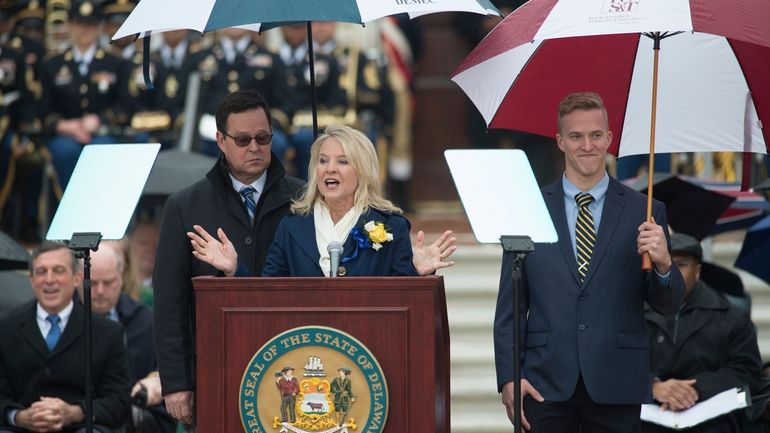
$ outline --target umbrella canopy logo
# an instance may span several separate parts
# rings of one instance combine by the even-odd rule
[[[605,6],[605,11],[609,13],[628,12],[632,12],[637,10],[640,4],[640,0],[608,0]]]
[[[438,0],[395,0],[395,4],[398,5],[414,5],[429,4],[433,4],[438,3]]]
[[[348,334],[334,328],[310,326],[291,329],[275,336],[256,352],[245,369],[239,392],[239,411],[244,432],[313,433],[345,433],[351,430],[378,433],[382,432],[387,418],[388,406],[388,392],[385,377],[379,364],[373,355],[359,340]]]

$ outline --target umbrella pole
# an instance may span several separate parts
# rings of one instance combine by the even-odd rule
[[[651,116],[648,173],[647,202],[646,221],[652,223],[652,210],[653,188],[654,169],[656,116],[657,94],[658,67],[660,44],[660,33],[656,32],[653,37],[654,42],[654,46],[652,88]],[[649,253],[645,253],[642,257],[642,270],[649,272],[652,270],[652,261]]]
[[[311,21],[307,21],[307,37],[310,74],[310,78],[312,91],[312,111],[313,133],[314,141],[317,137],[318,133],[317,108],[317,91],[315,83],[314,51],[312,32],[312,26]]]

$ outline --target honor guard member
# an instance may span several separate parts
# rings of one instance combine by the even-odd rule
[[[45,8],[46,12],[45,20],[43,30],[44,39],[42,40],[48,55],[59,54],[69,49],[70,42],[69,25],[71,4],[71,0],[46,0]]]
[[[148,89],[145,82],[143,70],[143,48],[142,41],[136,41],[133,45],[136,49],[132,57],[129,61],[129,74],[127,82],[128,89],[130,118],[129,124],[123,129],[122,142],[139,142],[160,141],[171,126],[172,120],[171,115],[164,110],[159,88]],[[166,75],[162,63],[150,55],[149,62],[149,72],[152,83],[156,83],[159,78]]]
[[[46,4],[45,0],[21,0],[15,3],[17,12],[14,18],[14,34],[37,41],[42,46],[44,46],[45,38]]]
[[[171,123],[171,118],[168,112],[162,111],[158,90],[147,90],[143,72],[143,40],[138,40],[132,35],[120,39],[105,47],[110,53],[125,60],[129,63],[129,72],[127,81],[130,118],[128,125],[121,130],[120,136],[116,137],[119,141],[131,143],[155,141],[160,141],[159,136],[168,129]],[[117,31],[134,8],[136,4],[129,0],[103,0],[102,7],[105,24],[105,30],[104,35],[108,38]],[[163,75],[162,66],[156,59],[150,56],[149,61],[150,79],[154,84],[159,76]]]
[[[160,110],[168,114],[170,123],[164,132],[156,137],[164,147],[176,145],[184,120],[184,112],[187,95],[188,80],[192,72],[199,71],[199,66],[204,67],[203,63],[205,52],[202,45],[200,36],[187,30],[175,30],[161,33],[160,37],[162,44],[159,50],[153,52],[151,59],[159,66],[159,73],[153,81],[156,95]],[[197,98],[200,102],[200,93]]]
[[[394,95],[389,84],[385,58],[372,50],[364,52],[356,41],[346,44],[339,43],[336,37],[337,22],[318,22],[313,24],[312,32],[314,41],[315,53],[333,56],[339,64],[340,76],[339,86],[346,92],[348,106],[344,119],[340,122],[356,128],[365,133],[376,146],[379,160],[385,164],[388,160],[388,145],[391,141],[394,115]],[[380,174],[385,175],[387,170],[381,169]]]
[[[48,138],[48,147],[53,159],[53,163],[62,191],[66,187],[83,145],[91,143],[114,143],[113,129],[123,127],[128,121],[127,107],[129,106],[126,83],[128,71],[127,63],[98,47],[97,42],[100,32],[101,17],[100,4],[90,0],[73,0],[71,5],[69,29],[72,46],[66,52],[44,60],[41,73],[43,93],[40,105],[44,131]]]
[[[104,31],[103,35],[106,42],[101,45],[110,53],[127,61],[131,61],[137,52],[136,42],[137,42],[136,36],[132,35],[112,41],[110,37],[117,32],[125,20],[133,10],[135,6],[135,2],[128,0],[103,0],[101,3],[104,20]]]
[[[392,120],[388,122],[387,117],[388,109],[380,108],[380,115],[384,121],[384,134],[380,135],[375,142],[380,153],[381,177],[391,200],[404,210],[409,208],[407,189],[412,170],[413,114],[414,107],[412,89],[414,57],[410,43],[394,17],[389,17],[372,23],[366,26],[342,25],[335,30],[335,39],[338,45],[356,46],[370,58],[383,59],[376,62],[379,67],[386,71],[379,76],[390,95],[384,94],[381,98],[392,98]],[[368,83],[375,82],[372,67],[368,66],[357,78],[358,83]],[[359,99],[367,105],[368,96]],[[366,84],[372,90],[376,86]],[[388,137],[387,143],[383,139],[383,135]],[[368,94],[369,90],[362,90]]]
[[[32,94],[34,102],[38,102],[42,93],[39,80],[40,72],[40,66],[45,53],[45,49],[37,29],[42,29],[45,18],[45,11],[37,0],[30,0],[17,2],[12,0],[5,0],[0,6],[2,17],[0,21],[0,45],[7,46],[21,53],[25,64],[25,85]],[[37,38],[26,36],[29,34],[37,35]]]
[[[28,186],[43,174],[39,171],[42,165],[36,162],[40,158],[28,137],[39,132],[39,121],[35,118],[33,98],[25,84],[26,66],[23,53],[12,48],[9,42],[21,39],[13,35],[10,41],[0,45],[0,220],[2,229],[13,236],[32,241],[37,240],[35,235],[37,208],[36,192],[40,189]],[[7,4],[0,4],[0,26],[6,31],[11,23],[12,8]],[[36,173],[39,177],[32,179],[31,173]],[[25,226],[31,231],[25,233]]]
[[[310,76],[310,65],[308,55],[306,24],[292,24],[281,27],[284,43],[279,50],[279,55],[286,65],[286,73],[285,78],[290,91],[293,111],[290,143],[296,154],[294,161],[297,177],[306,180],[311,146],[314,140],[312,128],[312,92]],[[347,105],[345,92],[339,85],[340,74],[337,62],[333,57],[316,53],[314,62],[315,68],[315,79],[318,115],[318,126],[321,130],[330,124],[338,122],[344,116]]]
[[[282,161],[289,145],[286,130],[289,123],[290,108],[289,104],[291,100],[285,78],[285,67],[279,56],[266,50],[255,43],[249,30],[229,28],[217,32],[217,41],[206,54],[203,77],[204,87],[202,112],[213,116],[222,99],[231,92],[248,89],[258,91],[271,105],[271,115],[273,122],[273,133],[272,150]],[[215,141],[204,141],[204,152],[216,156],[219,151]],[[211,71],[215,61],[216,69]]]

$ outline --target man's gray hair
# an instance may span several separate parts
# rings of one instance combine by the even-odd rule
[[[29,263],[30,276],[34,274],[34,262],[41,254],[52,251],[63,249],[68,251],[71,257],[71,268],[73,273],[76,273],[80,271],[80,261],[64,242],[56,241],[43,241],[38,247],[33,250]]]

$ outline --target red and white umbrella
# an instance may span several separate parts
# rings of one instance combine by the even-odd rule
[[[763,125],[770,125],[770,0],[531,0],[508,16],[474,49],[453,74],[453,80],[465,91],[484,117],[489,127],[518,130],[549,136],[556,133],[556,111],[559,101],[573,91],[596,91],[602,96],[610,116],[610,128],[616,137],[609,152],[619,156],[648,153],[653,142],[658,153],[726,151],[768,153],[770,133]],[[653,49],[657,39],[659,43],[659,63],[656,67],[657,51]],[[652,102],[657,89],[657,105]]]
[[[556,134],[556,110],[560,100],[574,91],[595,91],[601,95],[608,110],[610,128],[616,137],[609,151],[618,156],[650,153],[661,152],[693,152],[728,151],[769,153],[770,133],[763,129],[763,123],[770,122],[770,0],[530,0],[497,25],[459,66],[452,78],[472,100],[491,128],[513,129],[549,136]],[[652,217],[652,180],[648,182],[647,221]],[[652,269],[649,257],[644,255],[643,270]],[[654,172],[654,158],[649,157],[649,172]]]

